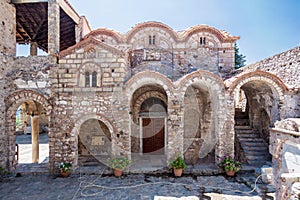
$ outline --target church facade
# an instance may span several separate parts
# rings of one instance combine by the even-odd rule
[[[55,171],[55,164],[62,161],[72,162],[74,166],[83,166],[93,159],[103,162],[112,155],[125,154],[131,158],[135,156],[159,155],[167,160],[180,153],[189,165],[215,164],[225,155],[234,155],[250,165],[263,164],[267,161],[271,161],[271,156],[268,152],[270,129],[276,121],[300,116],[298,72],[294,70],[299,64],[299,47],[239,70],[234,70],[234,44],[239,38],[228,33],[206,25],[197,25],[178,32],[161,22],[146,22],[138,24],[124,34],[104,28],[91,30],[85,18],[78,15],[66,1],[59,2],[51,0],[37,3],[20,3],[16,0],[12,5],[7,1],[1,3],[1,13],[6,13],[1,25],[2,38],[0,42],[1,90],[1,127],[0,166],[13,171],[18,163],[15,155],[16,131],[31,125],[30,116],[38,116],[40,125],[47,128],[49,140],[49,172]],[[15,43],[31,43],[31,57],[16,57]],[[43,8],[48,11],[47,23],[39,20],[39,16],[28,16],[24,10],[37,9],[43,13]],[[241,136],[240,130],[253,133],[256,143],[251,143]],[[257,159],[250,155],[254,148],[267,152]],[[37,47],[49,52],[47,56],[36,56]],[[22,117],[19,127],[16,127],[16,114],[19,109]],[[38,24],[29,28],[29,23],[34,20]],[[48,31],[40,32],[37,27],[42,27]],[[249,144],[249,150],[242,147]]]

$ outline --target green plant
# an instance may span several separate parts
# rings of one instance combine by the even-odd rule
[[[186,167],[186,166],[185,162],[181,156],[181,155],[178,154],[176,158],[175,159],[168,162],[169,163],[169,167],[171,168],[180,169],[185,169]]]
[[[108,165],[113,169],[118,169],[123,171],[124,169],[128,168],[131,164],[131,160],[129,160],[127,156],[115,156],[109,159],[108,160]]]
[[[58,164],[58,167],[61,171],[66,172],[70,172],[71,170],[72,164],[68,162],[62,162]]]
[[[225,156],[218,165],[221,168],[226,172],[232,171],[237,172],[242,168],[242,163],[234,159],[234,157],[230,156]]]
[[[4,169],[5,168],[0,167],[0,175],[5,175],[10,173]]]

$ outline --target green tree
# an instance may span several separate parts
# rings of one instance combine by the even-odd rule
[[[234,47],[235,51],[235,69],[241,68],[241,67],[245,66],[246,58],[245,60],[246,56],[245,56],[239,52],[239,49],[236,43],[235,43]]]

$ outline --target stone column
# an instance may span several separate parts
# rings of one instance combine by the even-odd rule
[[[37,42],[31,42],[30,45],[30,56],[37,56],[37,49],[38,47]]]
[[[34,163],[38,163],[39,161],[39,118],[38,116],[35,116],[31,117],[31,125],[32,129],[31,133],[32,139],[32,162]]]
[[[58,0],[48,0],[48,54],[51,55],[55,55],[59,52],[60,48],[60,7],[58,3]]]

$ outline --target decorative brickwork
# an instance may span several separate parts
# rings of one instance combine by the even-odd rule
[[[15,57],[15,12],[13,6],[6,1],[0,3],[1,18],[3,34],[0,44],[0,110],[3,114],[0,118],[0,166],[13,171],[18,161],[14,158],[16,135],[16,111],[21,104],[23,108],[37,106],[28,111],[43,110],[45,116],[42,121],[49,124],[49,165],[51,174],[56,171],[55,164],[62,161],[71,162],[74,167],[92,163],[98,165],[113,154],[127,154],[130,159],[135,156],[158,154],[168,159],[180,153],[188,164],[214,164],[226,155],[236,155],[235,150],[242,151],[243,147],[237,144],[240,138],[235,135],[236,116],[239,110],[247,120],[247,127],[262,144],[269,144],[274,160],[276,177],[278,179],[282,154],[276,150],[286,139],[297,142],[294,136],[285,136],[272,128],[270,137],[270,126],[274,125],[276,120],[300,116],[299,67],[299,47],[287,51],[234,72],[234,42],[240,38],[206,25],[199,25],[177,32],[163,23],[155,22],[146,22],[137,25],[125,34],[103,28],[87,33],[89,28],[85,18],[81,18],[81,23],[76,25],[76,44],[58,53],[60,42],[60,1],[48,0],[48,56]],[[284,190],[277,190],[284,195],[288,191],[293,191],[291,185],[278,181],[278,188],[283,184]],[[283,146],[283,152],[291,146]]]

